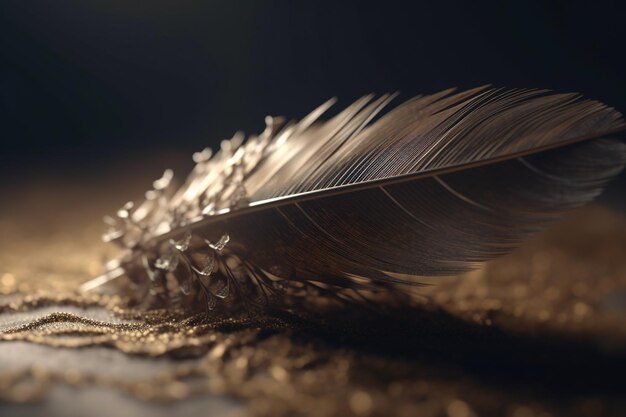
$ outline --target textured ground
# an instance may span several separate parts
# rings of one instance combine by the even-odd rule
[[[625,415],[626,405],[623,377],[626,367],[626,220],[622,215],[597,206],[575,212],[512,253],[464,276],[437,279],[432,287],[421,290],[416,307],[394,310],[381,317],[346,311],[321,316],[317,322],[281,313],[254,320],[211,320],[161,312],[145,315],[120,308],[119,299],[107,296],[82,296],[73,291],[79,283],[98,273],[110,249],[99,242],[101,216],[116,209],[128,197],[136,196],[159,170],[137,177],[114,171],[90,178],[42,179],[4,189],[0,215],[0,388],[2,415],[96,415],[200,415],[297,415],[500,416],[521,417]]]

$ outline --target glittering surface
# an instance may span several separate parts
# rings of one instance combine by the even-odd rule
[[[519,417],[542,416],[622,416],[626,411],[623,378],[626,367],[626,219],[598,206],[578,211],[510,254],[464,276],[436,279],[433,286],[418,290],[413,306],[377,314],[349,310],[322,312],[312,317],[278,312],[257,318],[191,316],[179,311],[140,312],[127,307],[124,299],[113,295],[79,295],[74,288],[99,272],[109,249],[98,243],[101,215],[120,203],[108,190],[119,188],[119,184],[109,184],[106,189],[87,181],[59,189],[44,185],[24,187],[12,194],[15,202],[0,209],[0,392],[7,415],[66,415],[69,408],[101,403],[123,415],[181,412],[192,415],[252,415],[370,416],[375,415],[466,417],[488,415]],[[140,190],[142,179],[124,186]]]

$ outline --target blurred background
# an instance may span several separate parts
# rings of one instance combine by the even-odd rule
[[[488,83],[511,87],[535,87],[578,92],[626,112],[625,14],[620,2],[532,1],[482,3],[463,1],[404,2],[380,1],[303,2],[285,1],[199,1],[63,0],[31,2],[6,0],[0,3],[0,86],[1,92],[0,113],[0,185],[6,186],[22,179],[58,176],[88,177],[130,162],[138,169],[157,155],[187,155],[230,137],[237,129],[250,133],[262,131],[265,114],[299,118],[333,95],[344,106],[365,93],[401,91],[401,99],[454,86],[464,89]],[[624,211],[624,175],[608,189],[603,200]]]

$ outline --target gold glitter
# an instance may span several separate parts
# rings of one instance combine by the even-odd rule
[[[288,380],[288,376],[289,376],[286,370],[282,367],[278,365],[277,365],[270,367],[270,373],[275,380],[283,382],[287,380]]]
[[[209,356],[209,358],[214,360],[218,359],[222,357],[226,350],[226,345],[224,344],[218,344],[211,352]]]
[[[471,417],[471,410],[467,404],[463,401],[458,399],[451,402],[447,407],[447,413],[449,417]]]
[[[167,392],[170,397],[175,400],[185,399],[189,394],[189,388],[185,383],[175,381],[167,386]]]
[[[247,357],[243,356],[242,356],[238,358],[235,363],[235,366],[240,369],[246,369],[248,365],[249,362]]]
[[[3,286],[9,287],[13,287],[15,285],[16,281],[15,276],[12,274],[7,272],[2,275],[0,279],[0,284]]]
[[[582,302],[577,302],[574,306],[574,313],[578,316],[584,316],[588,314],[589,310],[589,306]]]
[[[370,395],[363,391],[357,391],[351,395],[350,400],[350,406],[353,412],[358,416],[367,416],[371,413],[374,404],[372,399]]]

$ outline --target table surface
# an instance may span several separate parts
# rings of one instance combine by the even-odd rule
[[[124,203],[126,196],[138,196],[149,178],[135,175],[131,166],[86,178],[43,178],[4,188],[0,216],[0,390],[2,414],[16,416],[185,415],[189,416],[288,415],[376,415],[464,417],[490,415],[519,417],[538,416],[618,416],[626,414],[626,387],[623,383],[626,351],[626,220],[622,214],[597,206],[576,210],[511,253],[462,276],[435,279],[415,297],[415,305],[372,318],[350,310],[320,316],[320,321],[305,322],[280,314],[253,320],[226,322],[184,320],[184,315],[160,313],[146,316],[120,308],[116,296],[102,295],[82,296],[75,292],[78,285],[101,271],[103,261],[113,250],[100,242],[101,217]]]

